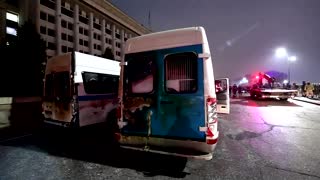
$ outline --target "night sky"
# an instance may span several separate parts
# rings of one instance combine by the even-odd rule
[[[291,65],[291,81],[301,83],[302,79],[313,82],[320,82],[320,0],[156,0],[112,0],[111,2],[117,7],[146,27],[149,27],[148,15],[150,10],[151,28],[154,31],[159,31],[194,26],[203,26],[206,30],[214,65],[214,71],[216,78],[221,77],[238,78],[250,73],[273,70],[287,73],[288,67],[288,62],[284,59],[279,59],[274,56],[274,52],[277,47],[282,46],[286,47],[290,55],[296,55],[299,59]]]

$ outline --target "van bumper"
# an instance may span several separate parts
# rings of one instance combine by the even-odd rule
[[[48,118],[44,118],[43,121],[44,125],[51,127],[64,127],[68,128],[72,127],[72,123],[68,122],[59,121]]]
[[[149,137],[133,136],[117,134],[117,138],[121,148],[141,151],[154,153],[175,156],[189,158],[191,159],[210,160],[212,159],[213,153],[217,143],[213,144],[208,144],[204,141],[181,140],[161,138],[155,137]]]

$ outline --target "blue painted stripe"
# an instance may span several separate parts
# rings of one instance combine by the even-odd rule
[[[78,96],[78,100],[81,101],[86,101],[99,100],[108,99],[112,99],[117,98],[117,95],[115,94],[105,94],[103,95],[90,95],[82,96]]]

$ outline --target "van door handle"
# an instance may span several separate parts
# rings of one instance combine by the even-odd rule
[[[162,101],[164,100],[160,101],[160,104],[173,104],[173,101]]]

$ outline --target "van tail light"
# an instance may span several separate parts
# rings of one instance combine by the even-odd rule
[[[217,138],[215,139],[207,139],[206,142],[207,144],[212,145],[217,143],[218,139]]]
[[[208,97],[207,100],[207,105],[212,106],[210,105],[216,104],[217,101],[216,98]]]
[[[217,142],[217,137],[215,137],[215,133],[219,133],[217,131],[218,116],[217,111],[217,100],[216,98],[208,97],[206,101],[207,103],[207,122],[206,139],[206,143],[210,145],[218,143]]]
[[[207,127],[206,136],[209,137],[214,137],[214,135],[212,131],[212,126],[208,126],[210,127]]]

